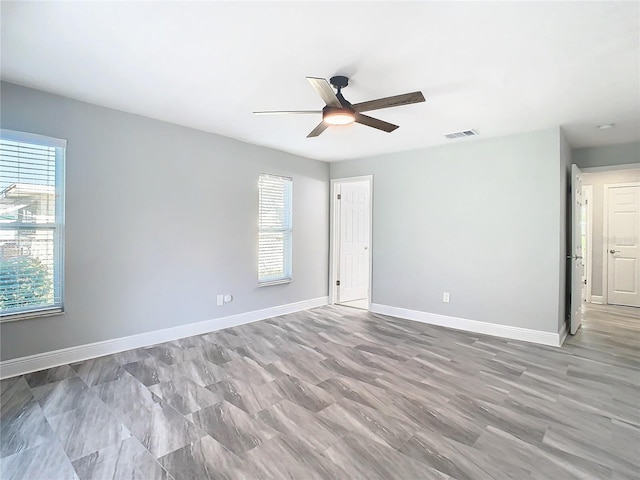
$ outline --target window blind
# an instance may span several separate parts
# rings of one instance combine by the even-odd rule
[[[63,251],[62,241],[64,222],[64,161],[65,141],[42,136],[0,129],[0,320],[5,321],[36,315],[56,313],[63,311]]]
[[[259,228],[258,251],[258,281],[260,285],[290,282],[292,277],[292,179],[273,175],[259,175]]]

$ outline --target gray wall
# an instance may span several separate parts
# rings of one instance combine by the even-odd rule
[[[560,129],[553,129],[492,139],[453,143],[446,146],[335,163],[331,163],[331,178],[373,174],[373,303],[555,333],[565,316],[560,313],[565,249],[561,239],[565,230],[561,176],[566,167],[560,157]],[[443,291],[451,292],[451,303],[442,303]]]
[[[603,232],[604,204],[604,184],[610,184],[636,182],[640,182],[640,168],[630,168],[632,169],[617,170],[591,173],[587,172],[583,173],[583,186],[591,185],[593,189],[592,218],[592,250],[591,254],[592,268],[592,295],[603,296],[603,250],[605,243]]]
[[[608,166],[637,163],[640,163],[640,142],[634,142],[623,144],[613,145],[598,147],[587,147],[574,149],[572,153],[574,163],[580,168],[586,168]]]
[[[327,295],[328,273],[328,164],[248,144],[211,134],[112,110],[2,82],[1,87],[1,127],[67,139],[66,216],[66,314],[1,324],[1,347],[3,360],[291,303]],[[294,206],[293,283],[285,285],[257,288],[257,178],[260,173],[287,175],[294,178]],[[236,299],[223,307],[216,307],[217,293],[232,293]]]

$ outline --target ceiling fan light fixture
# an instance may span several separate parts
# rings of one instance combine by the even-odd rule
[[[336,126],[352,124],[355,120],[355,114],[350,110],[345,108],[335,107],[330,107],[328,106],[323,109],[323,121],[328,124]]]

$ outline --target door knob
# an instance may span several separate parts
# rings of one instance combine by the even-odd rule
[[[618,250],[611,249],[609,252],[612,254],[616,253],[620,253],[620,251]]]

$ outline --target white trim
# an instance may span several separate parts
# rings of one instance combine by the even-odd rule
[[[32,310],[25,311],[25,312],[9,314],[4,315],[0,315],[0,323],[8,323],[21,320],[38,318],[51,316],[64,315],[64,309],[61,307],[55,307],[51,308],[47,308]]]
[[[603,304],[603,296],[599,296],[593,295],[591,297],[591,302],[589,303],[596,304]]]
[[[630,170],[638,169],[638,163],[631,163],[627,164],[622,164],[606,166],[591,167],[585,168],[581,168],[582,173],[594,173],[614,171],[625,170]]]
[[[496,324],[480,321],[460,318],[390,306],[372,303],[370,309],[371,312],[450,328],[500,337],[546,345],[557,347],[561,346],[561,332],[555,333],[505,325]],[[566,336],[566,324],[564,327]]]
[[[593,248],[593,237],[592,233],[593,227],[593,185],[587,185],[582,187],[584,201],[587,208],[586,216],[587,228],[586,237],[587,251],[583,253],[587,261],[587,270],[586,274],[587,280],[586,290],[585,294],[586,302],[591,303],[592,295],[592,288],[593,256],[592,252]]]
[[[339,229],[335,227],[339,221],[337,214],[337,207],[336,196],[340,191],[340,185],[344,183],[361,182],[369,182],[369,285],[367,303],[370,310],[372,303],[372,288],[373,268],[372,264],[373,254],[373,242],[372,238],[373,230],[373,175],[360,176],[343,178],[331,179],[330,218],[330,239],[329,286],[329,304],[335,304],[338,297],[336,284],[337,278],[339,255],[337,255],[339,242]]]
[[[328,304],[328,298],[324,296],[299,302],[272,307],[180,326],[82,345],[42,353],[8,360],[0,362],[0,380],[32,372],[124,351],[148,346],[223,329],[322,306]]]
[[[633,187],[640,186],[640,182],[622,182],[624,183],[608,184],[604,184],[604,189],[611,188],[618,188]]]
[[[567,323],[565,323],[567,322],[563,323],[560,329],[559,336],[559,346],[561,347],[566,339],[568,334]],[[552,346],[556,346],[557,345],[552,345]]]
[[[259,282],[257,286],[260,287],[265,287],[274,285],[278,285],[292,283],[292,278],[287,278],[283,279],[275,280],[263,282],[261,283]]]
[[[337,217],[337,204],[335,201],[340,190],[340,185],[337,181],[331,180],[330,195],[329,225],[330,229],[329,260],[329,286],[328,291],[329,295],[329,304],[335,304],[337,297],[336,279],[338,270],[336,254],[334,253],[337,251],[338,233],[334,225],[334,222]]]
[[[603,185],[603,212],[602,219],[603,217],[602,230],[602,254],[603,258],[602,265],[602,299],[601,304],[607,305],[608,301],[608,257],[607,253],[608,247],[608,197],[609,193],[608,188],[608,184]]]
[[[602,304],[608,304],[608,254],[609,246],[608,223],[608,206],[609,190],[612,188],[619,188],[640,186],[640,182],[623,182],[625,183],[607,184],[603,184],[603,228],[602,249],[603,253],[602,282]]]
[[[43,135],[6,129],[0,129],[0,137],[11,141],[18,142],[31,143],[44,146],[58,148],[66,148],[67,140]]]

